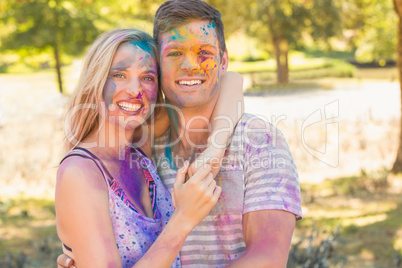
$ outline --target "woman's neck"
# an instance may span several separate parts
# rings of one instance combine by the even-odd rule
[[[133,134],[133,130],[124,130],[111,124],[106,123],[98,129],[94,129],[86,138],[82,140],[79,146],[90,149],[103,152],[97,157],[107,160],[130,160],[131,144]]]

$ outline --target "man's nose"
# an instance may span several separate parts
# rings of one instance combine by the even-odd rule
[[[185,55],[183,61],[181,65],[181,69],[189,71],[196,70],[200,68],[197,57],[193,55],[187,55],[189,54]]]

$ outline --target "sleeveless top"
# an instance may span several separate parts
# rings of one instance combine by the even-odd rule
[[[67,157],[77,156],[92,160],[97,166],[102,173],[108,187],[109,197],[109,211],[112,223],[116,244],[120,254],[123,268],[132,267],[147,251],[157,238],[167,223],[174,211],[170,193],[162,183],[153,164],[140,149],[134,147],[133,151],[138,157],[133,159],[140,164],[148,184],[152,205],[154,218],[149,218],[142,214],[138,213],[134,205],[127,197],[120,185],[113,178],[101,160],[93,154],[84,148],[76,147],[60,162],[63,162]],[[178,255],[171,267],[180,267],[180,259]],[[63,244],[67,250],[72,251],[72,249]]]

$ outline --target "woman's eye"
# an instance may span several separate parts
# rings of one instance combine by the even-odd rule
[[[113,74],[112,77],[115,78],[125,78],[125,75],[120,73],[115,73],[117,74]]]
[[[154,77],[150,76],[146,76],[148,77],[144,77],[144,80],[149,81],[154,81],[155,80]]]
[[[175,52],[171,52],[167,55],[170,56],[179,56],[182,54],[180,52],[176,51]]]

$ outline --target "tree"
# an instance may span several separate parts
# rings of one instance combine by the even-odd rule
[[[397,47],[398,61],[398,65],[397,63],[399,73],[400,83],[400,88],[402,94],[402,81],[401,82],[402,76],[402,0],[393,0],[395,10],[398,16],[398,43]],[[402,172],[402,115],[400,124],[401,128],[399,140],[399,145],[397,153],[397,156],[393,166],[392,171],[396,173],[401,172]],[[401,93],[401,104],[402,102],[402,95]],[[402,113],[402,105],[401,107],[401,115]]]
[[[347,34],[352,49],[355,50],[355,58],[360,62],[374,62],[385,63],[385,59],[396,59],[396,52],[395,48],[397,44],[397,37],[396,33],[397,23],[397,18],[392,1],[376,0],[345,0],[341,2],[343,12],[342,13],[343,28]]]
[[[57,75],[59,91],[63,94],[63,86],[61,68],[61,57],[63,53],[70,55],[80,55],[86,46],[92,42],[98,35],[99,31],[94,23],[99,17],[99,10],[92,0],[19,0],[16,1],[8,0],[1,2],[3,10],[0,14],[1,18],[9,28],[14,30],[1,39],[1,50],[10,50],[28,54],[42,52],[52,53],[54,58]]]
[[[247,29],[248,34],[259,39],[261,44],[271,44],[273,49],[277,65],[277,82],[281,84],[287,84],[289,79],[288,74],[289,70],[288,55],[290,49],[303,46],[304,40],[304,36],[309,35],[316,41],[320,40],[327,42],[328,38],[340,33],[340,23],[339,8],[336,4],[335,0],[258,0],[254,1],[248,0],[244,0],[242,5],[237,8],[243,10],[245,18],[243,23],[238,26]]]

